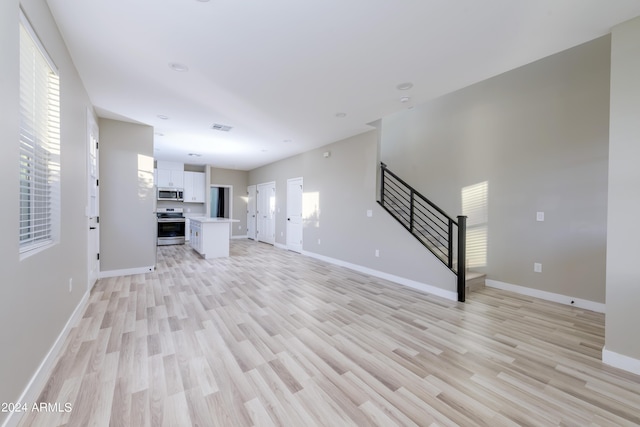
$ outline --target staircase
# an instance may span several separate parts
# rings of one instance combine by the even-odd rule
[[[457,287],[458,301],[465,302],[465,293],[484,287],[485,275],[480,273],[468,272],[465,267],[466,237],[466,216],[457,216],[455,220],[387,168],[386,164],[381,163],[381,183],[379,204],[454,273],[457,277]]]

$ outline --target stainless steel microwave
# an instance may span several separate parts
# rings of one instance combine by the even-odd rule
[[[174,188],[157,188],[157,200],[174,201],[183,201],[183,190]]]

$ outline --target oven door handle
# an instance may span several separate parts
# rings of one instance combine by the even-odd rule
[[[166,223],[167,222],[186,222],[185,219],[186,218],[158,218],[158,222]]]

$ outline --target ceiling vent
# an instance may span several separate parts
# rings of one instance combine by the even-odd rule
[[[211,129],[219,131],[228,132],[233,128],[230,126],[214,123],[211,127]]]

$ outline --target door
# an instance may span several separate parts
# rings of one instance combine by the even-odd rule
[[[303,185],[303,178],[298,178],[288,179],[287,184],[287,214],[286,237],[287,247],[289,250],[302,253],[303,231],[302,217]]]
[[[271,244],[275,244],[275,209],[276,203],[275,182],[257,184],[257,194],[256,198],[257,204],[257,240],[263,242]]]
[[[247,187],[247,236],[249,239],[256,240],[256,192],[257,190],[256,185],[251,185]]]
[[[93,287],[99,276],[100,268],[99,252],[100,244],[99,215],[99,129],[91,111],[88,110],[87,114],[88,142],[87,156],[88,198],[87,202],[88,232],[88,279],[87,286],[89,290]]]

